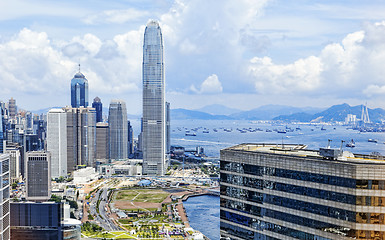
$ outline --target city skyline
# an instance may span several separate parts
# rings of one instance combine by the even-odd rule
[[[167,84],[167,100],[173,108],[197,109],[209,103],[222,104],[247,110],[263,105],[282,102],[295,106],[311,106],[323,107],[345,102],[355,105],[367,101],[369,107],[384,107],[385,82],[381,79],[385,48],[383,46],[385,22],[382,15],[385,5],[381,0],[367,3],[360,1],[311,1],[288,1],[276,0],[224,2],[220,5],[203,1],[114,1],[106,3],[85,1],[80,3],[72,1],[61,2],[36,0],[32,3],[24,0],[2,3],[0,23],[0,56],[5,56],[1,62],[0,75],[3,87],[0,93],[4,101],[14,96],[21,108],[33,110],[52,107],[69,105],[69,78],[76,73],[79,62],[82,66],[82,71],[89,81],[89,100],[97,96],[107,102],[114,98],[120,98],[133,105],[127,108],[130,114],[141,114],[141,46],[145,25],[148,19],[158,19],[164,32]]]

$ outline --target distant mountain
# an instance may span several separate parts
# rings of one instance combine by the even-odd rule
[[[297,113],[296,114],[282,115],[275,118],[273,120],[290,121],[294,121],[311,122],[309,121],[318,122],[337,122],[335,121],[343,122],[348,114],[356,115],[358,119],[361,119],[362,105],[355,106],[351,106],[345,103],[339,105],[335,105],[321,112],[313,114]],[[373,109],[368,109],[369,117],[372,122],[379,122],[385,119],[385,110],[379,108]]]
[[[226,107],[226,106],[218,104],[211,104],[213,105],[208,105],[199,109],[194,110],[197,111],[208,113],[212,115],[228,115],[236,113],[243,111],[242,110]]]
[[[63,107],[51,107],[42,109],[34,110],[31,111],[32,113],[40,115],[41,114],[47,114],[49,110],[54,109],[54,108],[57,109],[57,108],[61,109]]]
[[[224,120],[231,119],[230,117],[223,115],[213,115],[208,113],[192,110],[183,109],[179,108],[180,109],[171,109],[171,120],[184,120],[193,119],[212,120]]]
[[[128,121],[129,120],[138,119],[142,118],[141,117],[140,113],[139,115],[131,114],[127,114]],[[109,112],[109,108],[108,107],[103,107],[102,110],[103,117],[104,116],[108,117]]]
[[[317,112],[317,109],[308,107],[306,108],[302,108],[280,105],[266,105],[247,111],[232,114],[229,116],[235,119],[254,120],[271,120],[281,115],[289,115],[302,112],[307,113],[311,112],[309,113]],[[319,108],[318,111],[320,110]]]
[[[41,109],[31,111],[31,112],[39,115],[42,114],[47,114],[49,110],[55,108],[59,108],[59,109],[63,108],[63,106],[61,107],[52,107]],[[141,116],[139,115],[128,114],[128,120],[133,119],[140,119]],[[108,113],[109,109],[104,107],[102,108],[103,114],[103,115],[108,116]]]

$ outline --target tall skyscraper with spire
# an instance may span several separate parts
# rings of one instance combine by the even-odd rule
[[[165,159],[165,94],[164,73],[163,50],[163,42],[161,29],[157,21],[150,20],[147,25],[144,33],[143,56],[142,72],[143,80],[143,127],[142,131],[143,151],[143,174],[152,175],[164,175],[166,166]]]
[[[87,107],[88,105],[88,81],[85,77],[80,71],[80,63],[79,66],[79,72],[75,74],[74,78],[71,81],[71,106],[74,108],[79,108],[80,106]]]

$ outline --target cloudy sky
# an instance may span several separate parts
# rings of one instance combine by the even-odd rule
[[[9,0],[0,2],[0,100],[6,101],[11,97],[16,98],[19,107],[30,110],[70,105],[70,81],[77,70],[80,61],[82,71],[89,81],[89,102],[98,95],[106,107],[111,99],[118,98],[126,101],[129,113],[141,114],[141,69],[143,36],[145,25],[149,19],[158,19],[161,25],[165,44],[166,97],[173,108],[197,109],[209,104],[220,104],[244,110],[267,104],[276,104],[324,107],[345,102],[354,105],[367,102],[369,107],[385,107],[385,0],[364,1],[360,0],[341,1],[317,0],[152,0],[66,0]]]

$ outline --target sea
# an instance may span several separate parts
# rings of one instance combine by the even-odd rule
[[[338,148],[355,153],[364,154],[376,154],[385,155],[385,133],[377,132],[361,132],[352,129],[348,126],[324,124],[274,124],[265,122],[261,122],[241,120],[173,120],[171,123],[171,145],[177,145],[185,147],[188,150],[193,150],[197,147],[202,147],[206,155],[213,158],[219,158],[220,150],[232,146],[243,143],[259,143],[286,144],[303,144],[308,146],[308,149],[313,149],[317,150],[330,144],[330,148]],[[219,197],[213,196],[200,196],[188,199],[184,204],[192,227],[200,231],[206,236],[211,239],[219,239]],[[139,121],[133,122],[134,130],[137,134],[141,123]],[[355,148],[350,148],[346,147],[346,142],[355,141]],[[283,131],[287,129],[293,129],[293,132],[279,133],[273,130]],[[186,136],[186,131],[197,134],[194,136]],[[375,140],[378,142],[368,142],[369,139]],[[242,129],[250,129],[254,131],[246,131]]]
[[[179,145],[192,150],[198,146],[203,147],[206,155],[210,157],[219,157],[220,150],[232,146],[243,143],[262,143],[285,144],[304,144],[308,146],[308,149],[313,149],[317,150],[323,147],[327,147],[330,139],[330,147],[335,148],[340,148],[342,143],[343,150],[350,151],[354,153],[366,154],[379,153],[385,156],[385,133],[377,132],[361,132],[352,129],[348,126],[320,124],[274,124],[251,121],[233,120],[175,120],[171,122],[171,145]],[[347,148],[345,145],[353,139],[355,143],[355,148]],[[284,133],[279,133],[273,130],[285,130],[292,129],[295,131]],[[259,129],[255,132],[245,131],[242,132],[236,129],[250,129]],[[186,131],[195,132],[197,136],[185,136]],[[370,139],[377,140],[377,143],[367,141]],[[218,130],[215,133],[214,129]]]
[[[218,196],[206,195],[201,196],[189,197],[187,201],[183,202],[183,207],[184,205],[189,220],[190,226],[194,229],[198,230],[207,237],[212,240],[220,239],[220,199]]]

